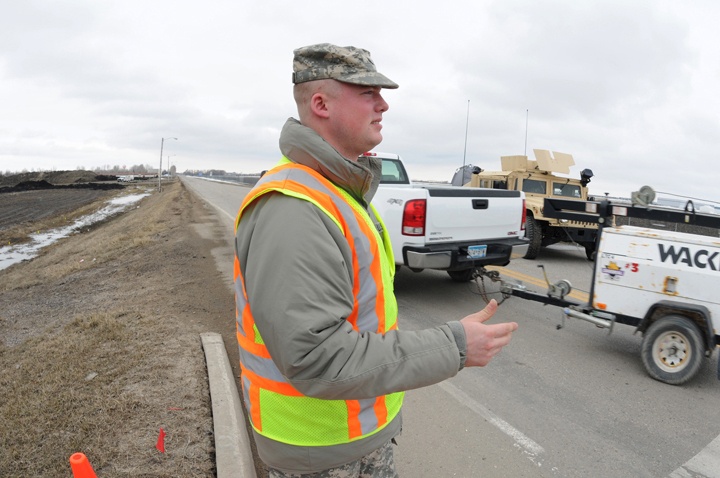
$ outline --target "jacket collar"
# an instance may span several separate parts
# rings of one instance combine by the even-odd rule
[[[345,190],[360,201],[369,204],[377,189],[381,175],[382,163],[380,159],[371,157],[362,157],[355,161],[345,158],[332,146],[312,129],[305,126],[293,118],[289,118],[283,127],[280,137],[279,143],[282,154],[293,162],[309,167],[318,172],[339,187]]]

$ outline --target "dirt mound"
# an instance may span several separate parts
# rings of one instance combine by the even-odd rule
[[[24,181],[15,186],[19,190],[31,190],[50,189],[55,186],[44,180],[39,181]]]
[[[80,170],[75,171],[52,171],[30,172],[4,176],[0,176],[0,188],[17,186],[22,183],[44,181],[53,185],[65,185],[83,183],[89,183],[107,181],[113,181],[117,179],[116,176],[108,175],[98,175],[90,171]]]
[[[30,191],[54,189],[83,189],[106,190],[124,189],[124,185],[113,182],[95,183],[97,182],[87,183],[64,184],[60,185],[52,184],[45,180],[38,181],[23,181],[14,186],[0,187],[0,194],[25,191]]]

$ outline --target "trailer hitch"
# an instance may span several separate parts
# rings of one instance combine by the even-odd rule
[[[588,311],[588,305],[575,302],[565,298],[572,289],[570,282],[563,279],[552,285],[549,281],[543,265],[537,265],[542,269],[548,289],[545,295],[530,291],[522,282],[513,283],[502,280],[500,290],[504,300],[510,297],[514,296],[548,305],[558,306],[562,309],[561,323],[555,326],[557,330],[564,328],[567,317],[575,318],[589,322],[600,328],[609,328],[608,334],[612,333],[616,320],[615,315],[597,310]],[[718,373],[720,378],[720,360]]]
[[[502,292],[502,287],[505,283],[500,276],[499,271],[495,270],[491,271],[482,266],[473,270],[473,278],[477,286],[480,295],[487,305],[490,301],[486,289],[484,280],[486,277],[492,282],[501,282],[501,289],[502,299],[498,301],[498,305],[502,304],[509,296]]]

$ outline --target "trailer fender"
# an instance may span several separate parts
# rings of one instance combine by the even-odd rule
[[[715,336],[711,318],[711,313],[707,307],[700,305],[674,301],[663,300],[652,305],[648,310],[645,316],[635,330],[644,334],[651,324],[662,317],[673,313],[682,315],[694,321],[698,326],[703,335],[705,342],[705,354],[708,358],[712,353],[715,347]],[[718,375],[720,379],[720,358],[719,363]]]

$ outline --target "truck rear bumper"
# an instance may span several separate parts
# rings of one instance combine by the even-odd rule
[[[488,265],[498,265],[503,266],[509,263],[512,252],[525,254],[529,243],[524,239],[513,238],[497,240],[486,244],[487,248],[485,257],[479,258],[472,258],[468,256],[468,247],[479,243],[451,243],[435,244],[422,247],[406,246],[403,250],[403,261],[406,266],[413,269],[460,270],[475,268]]]

